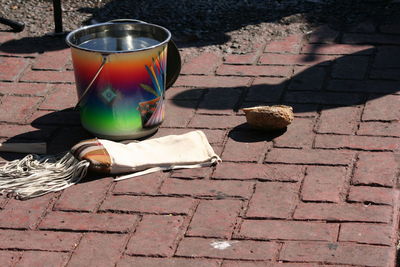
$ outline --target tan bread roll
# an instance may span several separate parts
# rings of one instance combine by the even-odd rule
[[[282,129],[288,126],[294,119],[293,108],[289,106],[281,105],[275,105],[271,106],[259,106],[247,108],[242,109],[245,113],[248,124],[253,127],[258,129],[267,130],[275,130]]]

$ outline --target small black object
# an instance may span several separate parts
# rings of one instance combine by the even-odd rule
[[[19,32],[20,32],[24,29],[25,25],[24,23],[19,22],[15,21],[0,17],[0,23],[4,24],[11,27],[14,31]]]

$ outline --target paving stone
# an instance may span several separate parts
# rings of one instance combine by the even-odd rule
[[[166,111],[165,118],[163,124],[164,127],[186,127],[189,122],[194,115],[194,108],[196,107],[197,103],[194,101],[166,101]]]
[[[341,225],[339,237],[338,241],[345,242],[353,242],[370,244],[385,245],[389,246],[393,244],[393,236],[392,227],[385,225],[372,224],[356,223],[342,223]]]
[[[138,267],[157,267],[161,266],[166,267],[185,267],[189,266],[198,267],[220,267],[220,260],[201,259],[179,258],[162,258],[140,257],[132,257],[126,256],[119,262],[116,267],[129,267],[133,266]]]
[[[20,256],[18,252],[10,251],[0,251],[0,261],[2,264],[2,265],[6,267],[10,267],[15,266],[15,262],[20,258]]]
[[[262,65],[264,66],[259,65],[255,66],[241,65],[223,65],[218,68],[216,73],[219,75],[223,75],[246,76],[264,76],[283,77],[287,77],[291,74],[292,68],[291,66],[272,66]],[[264,62],[262,56],[259,63],[264,64],[272,64]]]
[[[368,266],[388,266],[392,262],[391,249],[387,247],[362,245],[341,243],[328,243],[306,242],[289,242],[284,244],[279,257],[280,260],[288,261],[313,262],[320,262],[338,264],[344,264]]]
[[[175,86],[197,87],[202,88],[221,88],[225,87],[229,88],[234,87],[242,87],[247,85],[250,83],[251,79],[247,77],[234,77],[212,76],[205,76],[185,75],[181,75],[177,80],[174,85]]]
[[[303,46],[301,50],[301,53],[309,54],[336,55],[340,55],[353,54],[357,53],[357,55],[369,55],[373,53],[374,46],[368,45],[360,45],[356,46],[347,44],[308,44],[304,46]]]
[[[64,190],[60,198],[54,206],[53,210],[72,211],[79,211],[94,212],[98,207],[104,198],[106,193],[112,182],[112,178],[105,178],[77,184]]]
[[[258,183],[256,186],[256,190],[253,196],[250,201],[246,216],[254,218],[278,218],[285,219],[291,217],[296,205],[298,198],[299,185],[291,183],[266,182],[264,183]]]
[[[400,56],[400,51],[399,47],[395,46],[379,46],[377,49],[377,53],[375,58],[374,60],[373,67],[378,68],[400,68],[400,62],[399,64]]]
[[[400,80],[399,73],[399,69],[371,69],[369,72],[369,78],[374,79],[390,80],[394,80],[396,81]]]
[[[248,198],[252,193],[254,184],[252,182],[232,181],[219,181],[197,180],[187,180],[171,179],[167,179],[163,185],[161,189],[161,193],[166,194],[188,195],[195,196],[213,196],[222,199],[228,197],[239,197]]]
[[[314,67],[310,68],[309,66],[304,67],[296,66],[294,68],[294,75],[290,81],[289,90],[306,90],[308,91],[312,90],[314,91],[321,90],[327,73],[324,67]]]
[[[351,162],[353,157],[353,153],[336,150],[320,150],[316,149],[310,150],[289,149],[279,148],[274,148],[267,153],[265,161],[267,163],[280,163],[303,164],[312,164],[335,165],[347,165]]]
[[[282,263],[284,262],[273,263],[270,261],[245,261],[235,260],[237,261],[231,260],[224,260],[222,267],[316,267],[320,265],[315,264],[307,263],[301,264],[303,263]]]
[[[216,89],[209,89],[200,103],[198,107],[197,113],[214,114],[234,114],[236,109],[237,109],[237,105],[242,94],[242,89],[238,88],[218,88]]]
[[[394,34],[398,34],[400,31],[399,25],[395,23],[391,24],[386,24],[380,25],[379,29],[380,29],[381,32],[385,33]]]
[[[138,219],[137,215],[123,214],[105,214],[82,213],[62,212],[55,211],[48,213],[39,226],[40,229],[58,229],[73,231],[96,231],[119,232],[126,232],[132,229]]]
[[[110,266],[114,265],[116,261],[120,258],[124,248],[126,238],[124,235],[112,234],[86,233],[82,239],[79,245],[74,252],[67,266],[94,266],[103,267]]]
[[[361,153],[356,164],[352,181],[353,184],[358,185],[370,185],[377,184],[383,186],[387,186],[391,187],[395,184],[396,170],[398,166],[398,162],[396,159],[394,154],[390,153]]]
[[[287,127],[287,131],[283,135],[279,136],[274,139],[274,147],[297,148],[311,148],[314,137],[313,131],[314,123],[313,119],[303,118],[297,118]]]
[[[362,121],[377,120],[387,121],[394,120],[398,120],[400,117],[400,95],[387,95],[383,96],[383,95],[377,96],[377,95],[371,96],[366,104],[364,111],[362,115]]]
[[[104,211],[108,211],[137,212],[145,213],[168,214],[189,214],[195,203],[193,199],[186,198],[166,197],[159,197],[137,196],[111,196],[104,201],[100,209],[100,210]]]
[[[56,129],[55,127],[39,127],[37,128],[30,125],[23,125],[7,124],[3,124],[2,126],[1,124],[1,129],[0,136],[5,137],[12,137],[13,140],[39,140],[43,142],[44,140],[48,140],[52,135]]]
[[[79,242],[81,235],[80,233],[59,232],[49,231],[20,231],[4,229],[0,231],[0,248],[3,249],[43,250],[52,251],[72,251],[76,246]]]
[[[40,109],[57,110],[61,110],[69,108],[73,108],[76,104],[78,100],[76,89],[75,85],[63,84],[58,84],[53,87],[55,87],[55,91],[51,92],[46,98],[44,102],[40,104]]]
[[[27,83],[5,82],[0,82],[0,92],[4,94],[26,95],[39,96],[45,96],[52,86],[51,86],[47,84]]]
[[[198,129],[200,130],[205,134],[207,138],[209,143],[212,145],[222,145],[223,142],[225,137],[225,130],[213,129]],[[184,134],[192,131],[196,129],[192,129],[170,128],[160,128],[157,133],[153,136],[154,138],[159,137],[170,135],[179,134]],[[191,122],[195,120],[196,118],[195,116],[191,121]],[[226,119],[231,117],[227,116]],[[239,120],[240,122],[240,118],[238,118]],[[201,128],[203,127],[199,127],[197,128]],[[208,115],[203,115],[206,116]],[[209,116],[212,117],[214,116]]]
[[[216,68],[220,63],[221,62],[221,58],[218,54],[214,53],[208,53],[203,53],[193,58],[188,62],[184,63],[182,67],[181,74],[203,74],[205,75],[214,73],[214,72]]]
[[[257,53],[248,53],[246,54],[239,55],[237,54],[231,54],[224,56],[224,64],[246,64],[248,65],[256,63],[258,57]]]
[[[19,76],[23,70],[28,66],[29,60],[24,58],[23,58],[22,58],[0,57],[0,69],[2,69],[1,73],[0,74],[0,80],[3,81],[16,81]]]
[[[359,79],[359,80],[363,79],[366,75],[367,70],[369,61],[369,57],[359,56],[346,56],[336,60],[331,74],[333,78],[346,79]]]
[[[197,258],[198,257],[217,258],[230,259],[259,260],[270,260],[276,252],[278,245],[273,242],[249,241],[244,240],[242,241],[224,241],[212,239],[194,238],[184,238],[181,242],[175,254],[179,256],[193,257]],[[224,249],[217,248],[222,246]]]
[[[266,65],[298,65],[313,66],[318,64],[323,65],[328,65],[332,63],[338,56],[324,55],[308,55],[300,54],[302,55],[279,54],[274,54],[268,53],[261,56],[259,60],[259,64]],[[286,68],[282,67],[278,68],[278,66],[274,66],[277,70],[280,69],[284,70]],[[273,75],[276,76],[287,76],[285,75]],[[289,68],[286,66],[287,70]]]
[[[246,101],[269,102],[279,102],[285,86],[286,79],[274,77],[263,77],[261,78],[256,78],[252,84],[249,88],[245,99]]]
[[[307,240],[336,241],[339,229],[339,224],[330,224],[315,222],[289,221],[279,220],[244,220],[237,236],[241,238],[263,240]]]
[[[317,135],[315,141],[314,148],[323,148],[340,149],[344,148],[364,150],[378,151],[381,150],[396,150],[400,144],[396,138],[386,137],[362,136],[355,136],[333,135]]]
[[[20,81],[29,82],[33,82],[54,83],[75,83],[74,74],[72,71],[45,71],[33,70],[29,70],[24,73],[20,79]]]
[[[18,267],[43,266],[49,266],[59,267],[64,266],[70,256],[66,253],[55,252],[39,251],[24,251],[21,260],[14,266]]]
[[[329,81],[327,89],[331,91],[357,92],[364,93],[379,93],[383,94],[388,93],[396,93],[399,89],[400,83],[397,81],[373,80],[336,80],[332,79],[334,80]]]
[[[201,167],[203,168],[183,169],[178,169],[173,171],[171,175],[172,178],[191,179],[205,179],[209,177],[212,172],[212,168],[208,167]]]
[[[326,25],[324,25],[317,28],[311,33],[307,36],[308,42],[311,43],[334,43],[337,38],[338,38],[339,34],[339,32]]]
[[[294,216],[295,219],[319,220],[336,221],[345,221],[368,222],[376,222],[389,223],[391,219],[391,214],[392,210],[391,207],[378,205],[370,205],[368,206],[360,204],[352,204],[314,203],[302,203],[297,206]]]
[[[400,137],[400,123],[399,121],[395,122],[374,122],[370,121],[372,122],[364,122],[360,123],[359,128],[357,132],[358,135],[366,135],[381,136],[385,136]]]
[[[346,177],[347,170],[343,167],[315,166],[311,166],[307,168],[307,173],[303,183],[301,197],[303,201],[316,201],[333,202],[338,203],[341,199],[341,194],[344,188]]]
[[[351,186],[350,189],[349,193],[348,200],[354,202],[369,202],[377,204],[385,204],[392,205],[394,197],[393,196],[394,192],[393,189],[389,188],[380,187],[362,186]]]
[[[182,87],[172,87],[167,90],[165,95],[166,99],[177,100],[199,100],[202,96],[207,90],[207,89],[190,88]]]
[[[199,204],[187,230],[186,236],[213,237],[218,238],[230,238],[234,228],[236,220],[236,218],[241,210],[242,202],[237,200],[202,200]]]
[[[246,122],[246,120],[244,116],[227,116],[223,115],[223,116],[208,115],[200,114],[196,114],[190,122],[188,126],[191,127],[197,128],[216,129],[221,129],[232,128],[236,126],[240,125]]]
[[[304,167],[300,166],[293,165],[279,164],[265,164],[243,163],[239,163],[223,162],[217,166],[213,174],[213,179],[228,179],[226,180],[235,179],[242,180],[255,179],[269,181],[277,181],[296,182],[301,180],[304,176]]]
[[[360,119],[361,113],[361,107],[355,106],[356,107],[350,106],[352,107],[326,107],[327,109],[322,110],[319,120],[319,124],[317,128],[317,133],[324,133],[347,134],[351,135],[354,134],[357,128],[357,123]]]
[[[174,216],[144,215],[136,231],[129,241],[126,251],[127,254],[161,256],[173,256],[177,243],[176,241],[180,232],[184,218],[180,216]]]
[[[400,36],[385,34],[375,34],[355,33],[344,33],[343,37],[342,38],[342,42],[346,44],[367,44],[392,45],[396,45],[400,44]]]
[[[314,104],[337,105],[355,105],[360,104],[364,101],[364,96],[360,94],[350,93],[326,92],[305,92],[290,91],[285,93],[284,101],[290,103],[305,103]]]
[[[51,51],[46,51],[45,53],[38,55],[35,61],[32,66],[32,69],[43,70],[62,70],[65,66],[71,59],[70,53],[71,55],[70,49],[63,49],[65,50]]]
[[[162,182],[166,177],[165,173],[161,172],[156,172],[154,173],[148,174],[136,177],[133,179],[128,179],[116,182],[113,191],[114,194],[148,194],[153,195],[158,192]]]
[[[42,99],[41,97],[27,97],[13,96],[9,95],[4,97],[1,101],[0,108],[1,115],[0,116],[0,121],[3,121],[15,123],[26,123],[28,119],[34,112],[35,108]]]
[[[265,48],[264,52],[279,53],[298,53],[300,49],[302,40],[303,39],[303,35],[297,35],[293,34],[280,40],[273,41],[267,44]]]
[[[68,110],[60,111],[38,110],[30,117],[29,121],[31,121],[33,125],[38,126],[81,126],[79,111]]]
[[[0,227],[6,228],[27,229],[35,229],[41,218],[44,214],[46,210],[49,205],[51,200],[55,196],[52,194],[48,194],[43,196],[28,200],[23,201],[12,199],[8,202],[4,209],[0,211]]]

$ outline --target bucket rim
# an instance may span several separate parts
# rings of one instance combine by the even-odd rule
[[[166,28],[162,26],[155,24],[145,22],[141,23],[135,22],[131,22],[127,21],[122,23],[120,22],[114,23],[116,22],[109,22],[99,23],[91,25],[81,27],[72,31],[67,35],[65,39],[67,44],[71,47],[81,50],[89,52],[100,53],[105,55],[110,54],[119,54],[137,52],[141,51],[150,50],[154,48],[162,46],[169,43],[171,39],[172,35],[170,31]],[[143,24],[157,28],[161,29],[167,33],[167,38],[163,41],[154,45],[142,48],[130,50],[103,50],[83,48],[78,45],[72,43],[70,39],[77,33],[81,31],[102,26],[113,25],[117,24]]]

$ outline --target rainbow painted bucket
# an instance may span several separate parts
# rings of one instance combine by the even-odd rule
[[[118,20],[84,27],[71,32],[65,39],[70,46],[79,101],[76,107],[79,107],[82,126],[95,135],[100,137],[114,140],[133,139],[142,137],[151,134],[156,131],[164,119],[165,109],[165,89],[173,84],[180,72],[180,59],[178,50],[171,40],[171,33],[166,29],[160,26],[134,20]],[[172,53],[175,68],[172,68],[173,73],[167,74],[167,53]]]

